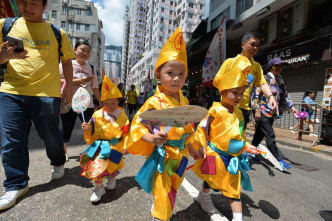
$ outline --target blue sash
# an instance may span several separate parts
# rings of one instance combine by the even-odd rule
[[[122,137],[118,138],[114,138],[111,140],[97,140],[88,147],[86,151],[85,149],[84,153],[87,153],[87,156],[92,159],[98,149],[99,145],[101,147],[100,154],[100,159],[105,159],[109,157],[111,152],[110,145],[114,146],[121,142],[122,138]]]
[[[165,159],[165,145],[173,147],[178,147],[180,151],[184,149],[185,147],[185,140],[188,135],[189,137],[189,134],[183,134],[180,140],[169,140],[160,148],[159,149],[157,145],[155,145],[155,149],[146,161],[136,176],[135,179],[138,183],[146,192],[151,194],[152,193],[153,183],[153,177],[156,171],[158,170],[159,174],[163,172],[165,168],[164,157]]]
[[[249,171],[250,169],[249,165],[249,161],[247,157],[245,155],[241,154],[237,157],[235,157],[217,148],[216,145],[211,142],[209,142],[209,147],[214,151],[218,153],[222,159],[228,171],[231,175],[236,175],[240,169],[241,173],[241,185],[245,191],[253,191],[249,176],[245,171]]]

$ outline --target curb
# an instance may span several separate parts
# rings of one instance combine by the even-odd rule
[[[303,146],[301,147],[300,145],[288,142],[281,140],[276,139],[276,142],[280,144],[289,146],[290,147],[299,148],[305,150],[311,151],[311,152],[327,154],[327,155],[332,156],[332,148],[331,146],[331,151],[323,150],[323,149],[320,145],[314,146],[307,146],[309,147]],[[255,135],[252,133],[246,132],[246,134],[250,135],[252,137]],[[252,141],[252,138],[251,139]]]

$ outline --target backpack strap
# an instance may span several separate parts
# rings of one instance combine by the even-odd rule
[[[90,66],[92,70],[92,75],[94,70],[94,65],[90,64]]]
[[[62,44],[62,40],[61,31],[59,27],[55,25],[51,24],[52,29],[54,33],[58,43],[58,50],[59,56],[59,60],[60,62],[60,57],[64,55],[63,54],[61,50]]]
[[[3,42],[6,42],[7,40],[7,36],[11,29],[14,24],[18,18],[19,17],[7,17],[4,22],[2,28],[2,32]]]

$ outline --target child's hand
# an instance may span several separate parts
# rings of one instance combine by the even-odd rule
[[[83,124],[82,122],[81,128],[84,130],[91,130],[91,128],[90,124],[89,124],[85,122]]]
[[[158,132],[154,134],[153,135],[153,143],[156,145],[161,145],[167,142],[168,136],[168,134],[164,132]]]
[[[201,158],[201,157],[200,153],[193,148],[191,144],[186,145],[188,146],[188,150],[191,157],[192,156],[194,160],[197,160]]]
[[[255,146],[251,145],[247,147],[244,151],[247,151],[252,154],[257,155],[261,154],[261,150],[260,152],[259,149],[258,150]]]
[[[200,154],[201,158],[205,159],[206,157],[206,148],[205,148],[201,146],[200,146],[198,150],[199,154]]]

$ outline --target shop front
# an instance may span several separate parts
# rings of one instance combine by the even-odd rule
[[[332,64],[331,55],[332,35],[330,34],[307,41],[285,48],[278,50],[265,53],[257,58],[255,59],[263,65],[267,63],[270,59],[278,57],[290,64],[286,67],[285,67],[281,74],[286,83],[289,94],[295,103],[301,103],[307,90],[316,91],[315,103],[322,105],[322,122],[316,123],[315,128],[320,129],[321,132],[320,137],[324,143],[331,145],[332,143],[332,112],[331,108],[332,86]]]
[[[289,63],[290,64],[284,68],[282,75],[286,83],[288,91],[294,102],[302,102],[306,90],[312,90],[317,92],[316,95],[315,102],[321,104],[323,99],[323,94],[326,77],[326,69],[332,67],[331,52],[331,34],[304,42],[299,43],[295,45],[275,51],[267,52],[255,59],[262,65],[266,64],[271,59],[277,57]]]

